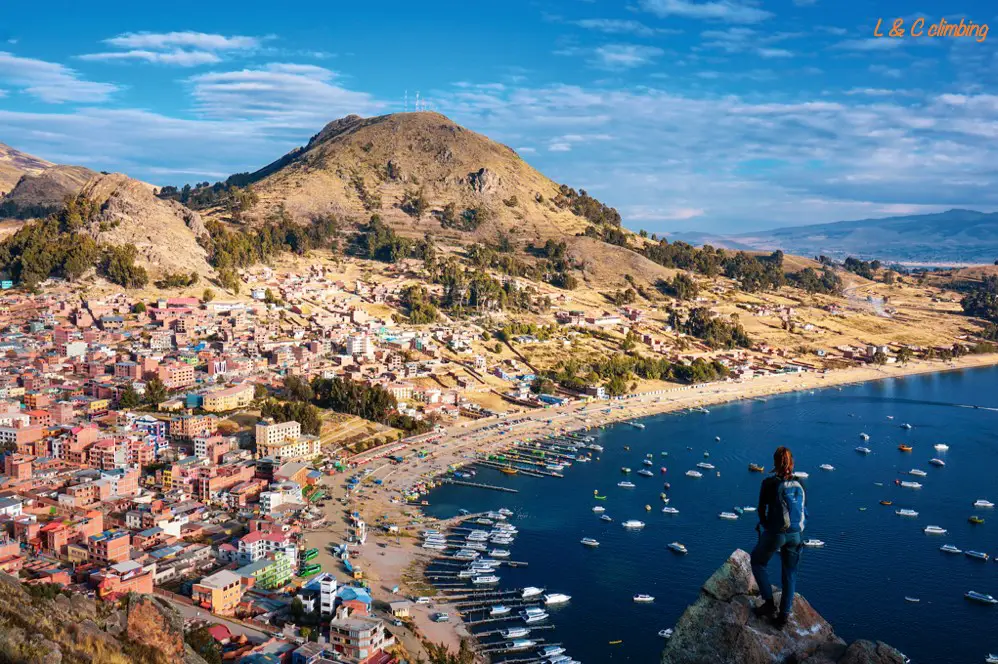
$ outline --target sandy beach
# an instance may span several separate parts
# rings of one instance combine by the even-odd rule
[[[430,454],[424,459],[409,458],[403,464],[392,464],[375,449],[351,459],[372,471],[353,493],[345,490],[343,474],[322,478],[330,497],[326,507],[329,526],[306,534],[307,546],[319,547],[322,567],[346,580],[344,566],[329,553],[330,546],[344,542],[349,534],[348,513],[358,511],[370,527],[366,545],[353,547],[352,564],[360,566],[369,582],[376,605],[408,597],[432,594],[420,581],[421,563],[429,559],[413,537],[429,519],[422,515],[418,506],[401,502],[402,491],[441,475],[449,466],[467,463],[478,453],[504,448],[512,442],[690,408],[799,391],[806,391],[876,380],[979,367],[998,364],[998,354],[963,357],[953,361],[914,361],[905,365],[865,366],[821,373],[773,375],[746,380],[674,387],[631,395],[620,400],[600,401],[525,411],[511,411],[502,418],[492,417],[449,427],[435,444],[415,444],[412,449],[426,449]],[[451,606],[433,604],[413,606],[413,622],[420,637],[456,649],[462,635],[468,635]],[[418,639],[407,629],[393,628],[412,653],[419,652]],[[374,526],[381,521],[399,526],[401,535],[384,533]],[[433,623],[428,616],[438,611],[450,613],[451,623]],[[398,585],[399,593],[390,592]]]

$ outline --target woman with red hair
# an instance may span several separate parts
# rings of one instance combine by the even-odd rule
[[[757,528],[759,539],[751,555],[752,569],[764,602],[754,610],[757,616],[771,618],[778,629],[782,629],[786,624],[792,611],[800,556],[803,545],[803,533],[807,516],[805,491],[795,477],[793,455],[788,448],[781,446],[774,452],[774,467],[771,475],[764,479],[761,486],[757,513],[759,518]],[[782,569],[782,593],[778,615],[767,570],[768,563],[776,552],[780,553]]]

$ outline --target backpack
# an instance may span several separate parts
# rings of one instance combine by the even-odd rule
[[[805,492],[803,486],[795,479],[781,481],[777,488],[777,495],[782,511],[782,532],[800,533],[804,531],[807,514]]]

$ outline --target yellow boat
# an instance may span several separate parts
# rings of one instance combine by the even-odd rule
[[[613,640],[608,642],[611,645],[617,645],[622,643],[622,640]]]
[[[514,475],[518,473],[518,470],[514,468],[509,467],[505,467],[501,469],[501,472],[508,475]]]

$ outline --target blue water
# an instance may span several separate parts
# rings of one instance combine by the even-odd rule
[[[798,470],[808,471],[809,537],[823,539],[827,546],[803,552],[798,589],[848,642],[861,637],[886,641],[920,662],[982,662],[988,652],[998,652],[998,608],[970,603],[962,595],[970,589],[998,596],[998,564],[940,552],[943,543],[998,555],[998,511],[972,508],[979,497],[998,503],[998,368],[989,368],[888,380],[711,407],[710,414],[673,414],[646,418],[644,431],[622,424],[594,433],[605,449],[598,462],[567,467],[564,479],[506,476],[493,469],[479,469],[478,481],[518,488],[517,495],[448,485],[430,493],[428,514],[449,518],[460,508],[476,511],[508,507],[519,514],[512,520],[521,533],[511,548],[513,559],[529,562],[529,568],[501,569],[502,587],[538,586],[572,595],[572,602],[551,612],[556,629],[542,635],[550,642],[563,642],[570,654],[584,662],[656,662],[664,644],[656,632],[672,625],[696,597],[701,584],[735,548],[751,549],[756,540],[754,514],[748,513],[733,523],[716,515],[735,506],[756,505],[761,474],[747,471],[750,461],[771,467],[773,449],[782,443],[794,450]],[[684,476],[708,452],[721,477],[705,470],[702,480]],[[659,496],[665,480],[671,482],[670,502],[681,514],[663,515]],[[647,453],[654,453],[654,478],[635,475]],[[630,466],[635,489],[617,488],[622,466]],[[628,518],[646,521],[645,530],[630,533],[619,524]],[[665,548],[673,540],[686,544],[690,555],[678,557]],[[892,484],[898,478],[922,482],[922,490],[903,489]],[[945,536],[926,536],[922,529],[931,523],[949,529]],[[602,522],[590,509],[602,503],[615,522]],[[651,606],[632,603],[636,592],[657,597]],[[895,516],[901,506],[919,511],[917,520]],[[586,535],[601,541],[599,549],[589,549],[578,543]],[[924,479],[901,474],[913,467],[927,471]],[[977,512],[987,523],[975,526],[966,519]],[[946,460],[943,469],[927,463],[933,456]],[[911,454],[897,451],[902,441],[915,447]],[[854,451],[860,444],[874,450],[868,457]],[[951,445],[946,453],[932,449],[939,441]],[[779,579],[778,559],[770,567],[775,581]],[[817,468],[823,462],[836,466],[832,473]],[[904,596],[920,597],[918,605],[904,601]],[[882,498],[895,501],[891,508],[879,505]],[[595,502],[593,489],[608,497]],[[872,436],[868,442],[860,441],[860,431]]]

